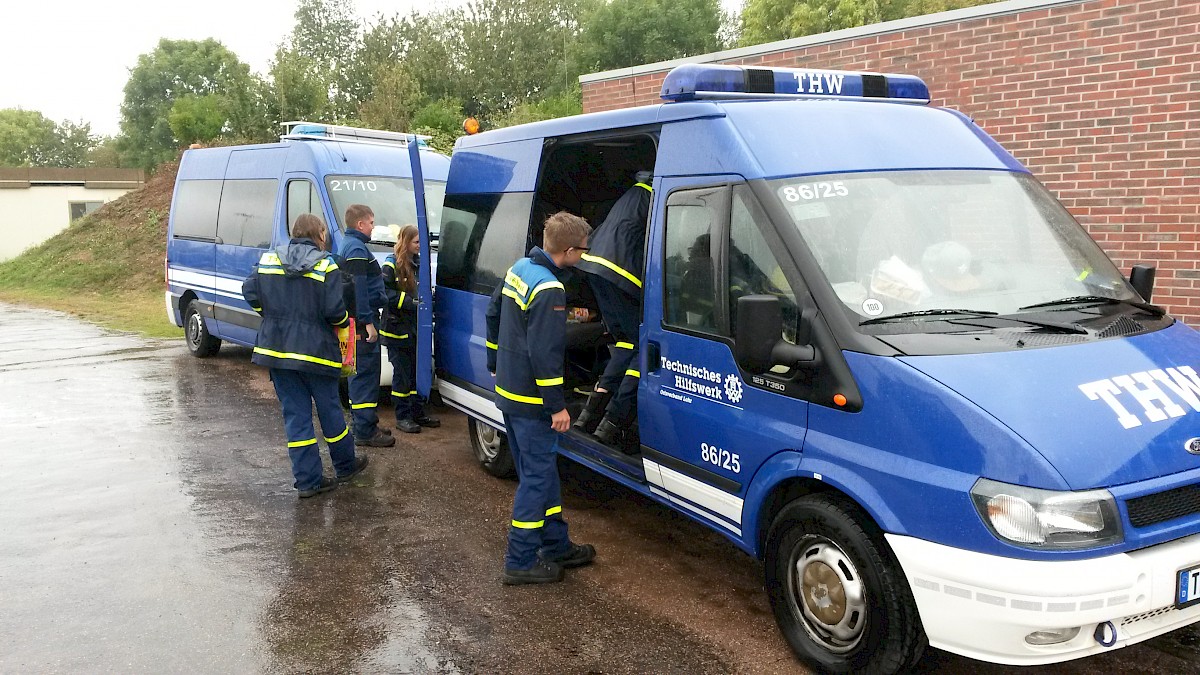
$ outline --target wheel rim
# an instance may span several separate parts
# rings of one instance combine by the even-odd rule
[[[502,438],[500,432],[489,425],[481,422],[474,423],[475,435],[482,453],[482,459],[489,462],[497,458],[500,451],[501,442]]]
[[[823,537],[807,536],[794,549],[790,564],[788,601],[794,615],[798,618],[811,638],[824,648],[834,653],[845,653],[854,649],[861,640],[867,620],[866,590],[860,575],[849,556],[833,542]]]
[[[198,312],[193,311],[189,315],[187,327],[187,339],[191,347],[198,348],[200,344],[203,330],[203,320]]]

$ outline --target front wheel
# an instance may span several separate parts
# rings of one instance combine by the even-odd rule
[[[511,478],[515,476],[515,467],[505,434],[491,426],[472,418],[468,420],[469,431],[472,447],[477,459],[484,470],[495,477],[506,478]]]
[[[188,348],[192,355],[201,358],[217,354],[221,346],[221,340],[211,335],[208,330],[199,309],[197,302],[193,300],[187,304],[184,314],[185,337]]]
[[[797,500],[785,507],[775,520],[768,539],[765,568],[767,590],[779,627],[798,656],[820,672],[889,675],[907,670],[916,663],[927,643],[918,613],[903,573],[877,527],[856,505],[841,496],[811,495]]]

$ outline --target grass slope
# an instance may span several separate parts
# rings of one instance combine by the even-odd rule
[[[164,287],[163,272],[167,222],[177,163],[161,165],[144,187],[109,203],[71,225],[67,230],[11,260],[0,264],[0,300],[61,310],[113,328],[135,331],[152,336],[178,336],[182,332],[167,320],[163,296]]]

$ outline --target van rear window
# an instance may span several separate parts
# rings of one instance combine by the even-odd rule
[[[182,180],[177,186],[172,216],[172,236],[178,238],[211,241],[216,237],[218,205],[220,201],[222,184],[222,180]]]
[[[267,249],[271,244],[276,208],[278,179],[256,179],[252,180],[226,180],[222,191],[217,223],[217,235],[224,244]]]
[[[533,193],[506,193],[502,194],[473,194],[447,195],[443,212],[438,250],[437,281],[438,286],[490,295],[508,268],[527,252]]]

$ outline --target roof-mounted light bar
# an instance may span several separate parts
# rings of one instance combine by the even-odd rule
[[[410,139],[415,136],[420,146],[425,146],[429,136],[411,134],[400,132],[300,121],[282,122],[284,130],[281,140],[334,140],[341,141],[407,145]]]
[[[666,75],[660,97],[668,101],[683,101],[703,99],[744,99],[777,97],[800,98],[864,99],[877,99],[926,104],[931,100],[928,87],[919,77],[901,74],[881,74],[828,70],[788,68],[766,68],[705,64],[686,64],[675,68]]]

